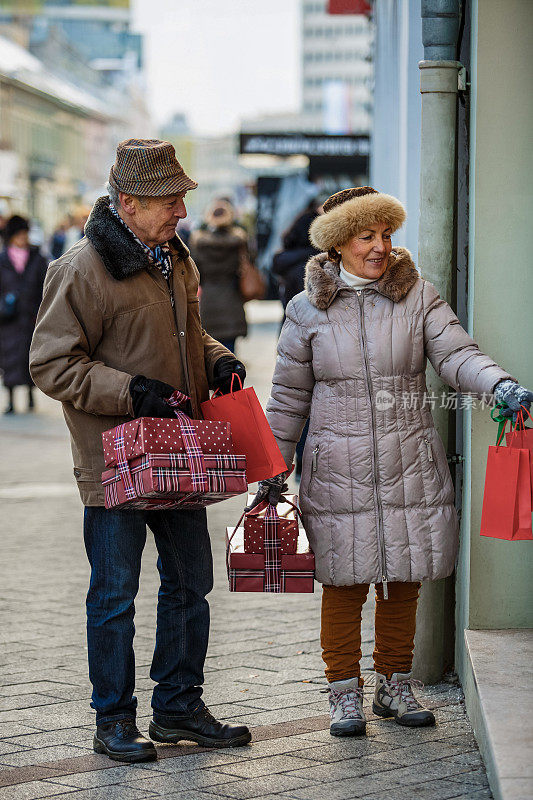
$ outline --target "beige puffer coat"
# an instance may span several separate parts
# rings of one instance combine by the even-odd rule
[[[430,411],[424,403],[426,357],[442,379],[459,392],[490,393],[500,380],[511,377],[480,350],[462,327],[448,304],[440,298],[434,286],[420,277],[407,250],[395,247],[382,279],[361,290],[348,287],[339,277],[339,269],[321,253],[307,262],[306,289],[289,303],[280,340],[271,396],[267,406],[267,417],[287,464],[291,464],[305,420],[310,415],[310,428],[304,453],[300,497],[305,527],[316,558],[316,578],[324,584],[341,585],[387,581],[417,581],[442,578],[454,571],[458,544],[458,523],[454,502],[454,493],[443,444],[435,429]],[[416,408],[404,398],[415,396]]]

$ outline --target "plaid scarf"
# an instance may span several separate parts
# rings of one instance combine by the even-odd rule
[[[134,239],[144,250],[150,262],[159,268],[164,278],[169,282],[172,275],[172,264],[170,248],[167,242],[152,248],[147,245],[137,237],[121,217],[111,202],[108,207],[114,217],[118,220]]]

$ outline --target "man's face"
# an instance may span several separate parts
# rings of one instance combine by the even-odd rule
[[[162,244],[174,236],[178,220],[186,218],[187,213],[184,201],[185,194],[143,198],[120,193],[120,199],[125,220],[134,233],[146,244],[151,247]]]

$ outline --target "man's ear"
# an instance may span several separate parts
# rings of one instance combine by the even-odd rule
[[[123,192],[119,192],[119,198],[121,206],[124,212],[129,215],[134,215],[136,210],[135,201],[134,196]]]

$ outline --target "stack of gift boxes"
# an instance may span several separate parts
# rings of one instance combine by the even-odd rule
[[[128,508],[158,510],[172,508],[197,509],[243,493],[247,491],[245,455],[234,454],[229,423],[189,419],[183,416],[173,419],[142,417],[123,424],[102,434],[105,466],[102,476],[106,508]]]
[[[244,525],[227,529],[227,564],[230,591],[243,592],[303,593],[314,591],[314,577],[315,561],[303,528],[299,523],[299,514],[296,497],[287,497],[275,507],[264,502],[244,515]],[[248,506],[254,497],[248,496]]]

